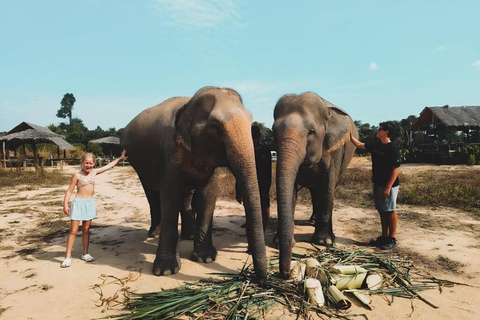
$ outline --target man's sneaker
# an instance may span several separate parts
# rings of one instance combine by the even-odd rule
[[[378,247],[384,243],[384,242],[389,238],[384,236],[380,236],[375,239],[372,239],[369,243],[370,246],[373,246]]]
[[[71,262],[71,258],[65,258],[62,263],[61,266],[62,268],[66,268],[70,266]]]
[[[384,243],[377,247],[380,249],[383,250],[390,250],[396,247],[397,245],[396,239],[392,237],[389,237]]]
[[[87,253],[87,254],[81,256],[81,259],[87,262],[91,262],[95,260],[91,255]]]

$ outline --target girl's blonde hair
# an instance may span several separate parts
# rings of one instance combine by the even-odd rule
[[[83,163],[87,158],[91,158],[95,163],[95,155],[94,157],[93,153],[84,153],[81,158],[81,163]]]

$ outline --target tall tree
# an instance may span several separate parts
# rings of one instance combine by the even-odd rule
[[[72,125],[72,114],[73,106],[76,101],[75,96],[71,93],[66,93],[61,101],[61,107],[57,112],[57,117],[61,118],[65,118],[64,119],[68,117],[69,121],[69,124]]]

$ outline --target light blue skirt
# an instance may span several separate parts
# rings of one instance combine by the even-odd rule
[[[96,212],[94,199],[93,197],[89,198],[76,198],[72,202],[70,212],[70,219],[78,221],[86,221],[91,220],[96,217]]]

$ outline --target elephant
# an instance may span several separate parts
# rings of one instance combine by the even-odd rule
[[[346,112],[312,92],[305,92],[299,95],[293,94],[286,94],[279,99],[274,110],[274,120],[273,129],[274,139],[277,150],[277,161],[276,178],[278,221],[277,237],[279,249],[280,269],[281,276],[288,277],[290,270],[290,264],[292,253],[292,247],[295,243],[294,238],[294,215],[298,186],[307,187],[310,191],[315,221],[315,230],[311,240],[313,243],[329,245],[334,243],[335,238],[332,225],[332,214],[335,189],[343,173],[353,157],[356,147],[350,143],[350,133],[358,137],[358,132],[353,121]]]
[[[254,265],[255,275],[259,282],[264,282],[267,276],[266,251],[263,230],[253,144],[251,133],[252,116],[244,106],[240,96],[234,89],[214,87],[202,87],[191,97],[174,97],[143,111],[127,124],[121,135],[121,146],[127,150],[129,162],[137,173],[149,203],[153,226],[159,221],[159,242],[153,266],[153,273],[158,276],[178,273],[182,265],[178,252],[178,215],[194,190],[193,205],[197,215],[194,237],[194,248],[191,259],[200,262],[210,262],[216,260],[217,252],[212,243],[212,222],[218,188],[218,175],[214,173],[216,168],[226,167],[230,169],[239,185],[244,204],[247,223],[247,238]]]

